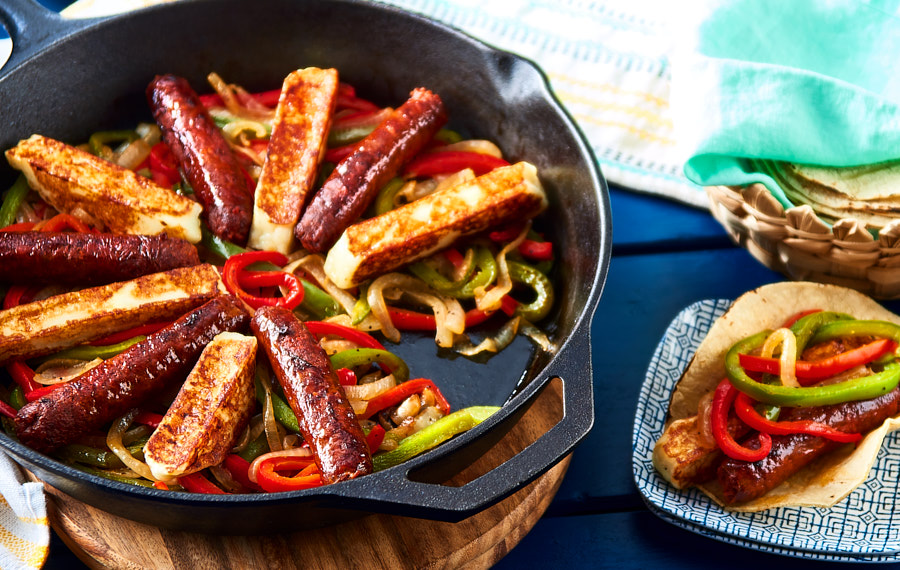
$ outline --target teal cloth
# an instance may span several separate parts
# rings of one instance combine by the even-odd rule
[[[768,159],[838,167],[877,163],[900,158],[900,20],[897,15],[900,1],[802,0],[726,0],[694,5],[678,24],[679,43],[673,56],[671,99],[676,137],[686,158],[684,174],[699,185],[741,185],[762,181],[786,207],[792,206],[773,180],[757,170],[753,159]]]

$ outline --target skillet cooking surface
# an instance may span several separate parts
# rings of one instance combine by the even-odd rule
[[[252,91],[278,88],[289,71],[306,66],[337,67],[343,81],[355,86],[361,95],[380,104],[398,105],[414,87],[425,86],[441,95],[450,115],[450,126],[470,136],[494,140],[510,159],[535,163],[550,198],[550,209],[540,223],[560,256],[555,267],[556,308],[541,326],[561,348],[556,355],[535,354],[528,340],[520,336],[510,348],[483,364],[461,357],[439,358],[433,337],[405,333],[401,345],[386,345],[408,361],[413,375],[433,378],[456,409],[471,405],[505,405],[500,412],[475,429],[398,468],[327,488],[268,496],[176,496],[155,490],[137,489],[74,471],[1,436],[0,443],[48,483],[96,507],[150,524],[204,531],[244,533],[328,523],[364,510],[457,521],[510,495],[564,457],[588,432],[593,422],[589,328],[608,268],[611,229],[607,189],[583,136],[549,91],[544,76],[529,61],[493,49],[451,29],[389,7],[351,1],[234,0],[179,2],[104,20],[69,23],[22,0],[12,0],[0,13],[18,48],[0,75],[0,145],[5,150],[35,132],[72,143],[84,140],[94,131],[130,127],[150,117],[143,90],[155,74],[172,73],[186,77],[198,90],[208,91],[206,76],[211,71]],[[444,481],[486,450],[515,423],[538,392],[553,375],[565,381],[565,417],[533,445],[497,469],[460,489],[411,482],[408,473],[426,465],[427,480]],[[16,172],[3,164],[0,183],[10,185]],[[316,516],[297,516],[298,505],[316,511]]]

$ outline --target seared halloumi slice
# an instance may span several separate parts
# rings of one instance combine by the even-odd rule
[[[58,210],[70,214],[94,227],[114,233],[153,235],[164,233],[196,243],[201,240],[200,215],[202,208],[198,203],[129,170],[62,142],[39,135],[34,135],[5,152],[7,159],[13,167],[22,171],[32,188],[36,190],[44,200]]]
[[[306,68],[292,72],[284,80],[265,162],[257,185],[252,223],[248,243],[250,247],[265,250],[272,250],[287,254],[295,248],[293,230],[315,182],[318,169],[324,155],[337,97],[338,75],[335,69]]]
[[[254,390],[253,377],[255,369],[257,342],[256,337],[230,332],[224,332],[217,335],[204,350],[163,419],[146,444],[144,451],[145,460],[155,478],[162,480],[168,480],[199,471],[207,467],[220,464],[236,443],[254,408]]]
[[[682,489],[703,483],[714,476],[722,453],[714,442],[705,442],[701,432],[698,415],[676,420],[667,427],[663,435],[655,445],[652,456],[653,464],[664,477],[677,488]]]
[[[216,268],[208,263],[195,266],[151,274],[134,279],[62,294],[0,311],[0,364],[13,359],[24,359],[51,353],[87,342],[155,320],[174,319],[213,298],[226,292]]]
[[[499,168],[474,179],[436,192],[385,213],[348,227],[327,254],[324,269],[328,278],[340,287],[347,288],[373,277],[385,273],[447,247],[461,237],[477,233],[513,221],[529,219],[547,208],[546,194],[538,178],[536,167],[524,161],[513,165]]]

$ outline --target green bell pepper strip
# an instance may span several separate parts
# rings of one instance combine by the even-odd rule
[[[432,424],[413,434],[401,440],[397,448],[389,452],[378,453],[373,456],[374,470],[379,471],[398,465],[436,446],[452,437],[468,430],[482,422],[501,408],[494,406],[475,406],[459,410],[439,419]]]
[[[144,479],[137,479],[123,476],[90,466],[77,463],[71,463],[70,466],[80,471],[108,479],[128,484],[145,487],[154,488],[154,482]]]
[[[842,337],[850,337],[871,336],[881,338],[888,338],[896,342],[900,342],[900,326],[887,321],[873,320],[841,320],[828,323],[817,329],[810,342],[815,343]]]
[[[99,358],[105,360],[119,354],[134,345],[148,338],[142,334],[128,339],[114,344],[98,346],[88,345],[81,345],[58,352],[51,356],[41,359],[44,361],[51,359],[69,359],[89,361]]]
[[[810,341],[819,329],[823,326],[839,320],[852,320],[851,316],[846,314],[826,311],[819,311],[821,312],[812,313],[797,320],[790,328],[796,338],[797,354],[798,359],[803,351],[808,345]]]
[[[115,142],[126,142],[130,143],[140,138],[140,136],[137,132],[130,130],[117,130],[113,131],[103,131],[92,134],[89,138],[88,146],[92,154],[99,157],[103,157],[103,147]]]
[[[536,295],[535,299],[529,304],[520,304],[516,310],[516,314],[533,323],[545,318],[551,309],[554,301],[554,288],[548,277],[538,270],[526,264],[508,260],[508,266],[511,279],[515,282],[523,283],[533,289]]]
[[[28,403],[24,395],[24,391],[22,387],[17,384],[10,393],[10,405],[17,410],[21,409],[25,405]]]
[[[462,135],[455,131],[447,128],[442,128],[434,135],[434,139],[447,144],[451,144],[463,141]]]
[[[275,419],[285,427],[290,430],[296,433],[300,431],[299,423],[295,414],[286,401],[272,391],[271,397]],[[265,391],[260,380],[256,377],[255,382],[255,394],[258,402],[265,407],[266,396]]]
[[[486,287],[496,279],[497,271],[496,261],[490,250],[482,246],[475,246],[474,251],[474,260],[465,277],[460,281],[452,282],[431,267],[422,262],[413,263],[408,267],[415,275],[424,281],[433,289],[443,294],[460,299],[467,299],[474,298],[476,289]]]
[[[398,384],[406,381],[409,377],[409,369],[407,364],[398,356],[386,350],[367,348],[356,348],[342,351],[336,353],[330,357],[332,367],[336,370],[342,368],[352,369],[359,366],[376,363],[382,364],[391,370]]]
[[[125,466],[120,459],[111,451],[80,444],[69,444],[61,449],[57,454],[64,460],[70,462],[75,462],[100,468],[115,469]]]
[[[830,385],[795,388],[778,384],[767,384],[758,382],[749,377],[740,365],[739,356],[742,352],[746,354],[761,346],[771,331],[763,331],[735,343],[727,352],[725,358],[726,375],[736,388],[759,402],[781,406],[800,407],[830,405],[853,401],[872,399],[893,390],[900,382],[900,362],[889,363],[882,372]]]
[[[6,193],[0,206],[0,229],[15,223],[16,216],[30,189],[27,180],[24,175],[20,175]]]
[[[396,195],[399,191],[404,186],[405,182],[402,178],[396,177],[389,181],[379,190],[374,203],[374,211],[375,215],[380,215],[385,213],[394,209],[394,202]]]
[[[356,325],[363,321],[371,312],[371,307],[368,302],[367,297],[367,291],[370,283],[366,282],[359,286],[359,296],[351,312],[351,325]]]
[[[343,312],[339,304],[326,292],[304,279],[300,279],[304,292],[303,300],[299,307],[319,319],[330,317]],[[208,251],[223,259],[227,259],[233,255],[249,251],[249,250],[215,236],[203,223],[201,229],[202,234],[201,243]],[[268,270],[278,270],[281,269],[271,264],[259,264],[253,269]]]
[[[255,440],[251,442],[241,451],[237,454],[245,460],[251,462],[257,457],[269,451],[268,444],[265,433],[261,433]]]

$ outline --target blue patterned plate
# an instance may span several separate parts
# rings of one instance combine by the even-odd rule
[[[682,491],[674,488],[657,473],[651,462],[652,449],[663,430],[671,392],[712,323],[727,310],[731,300],[708,300],[696,303],[683,310],[670,325],[653,355],[638,401],[633,432],[633,468],[636,485],[651,510],[665,520],[678,526],[725,542],[772,553],[831,561],[881,562],[900,561],[900,503],[895,502],[900,493],[900,450],[896,433],[887,436],[867,481],[833,508],[785,507],[754,513],[737,513],[724,510],[696,489]]]

